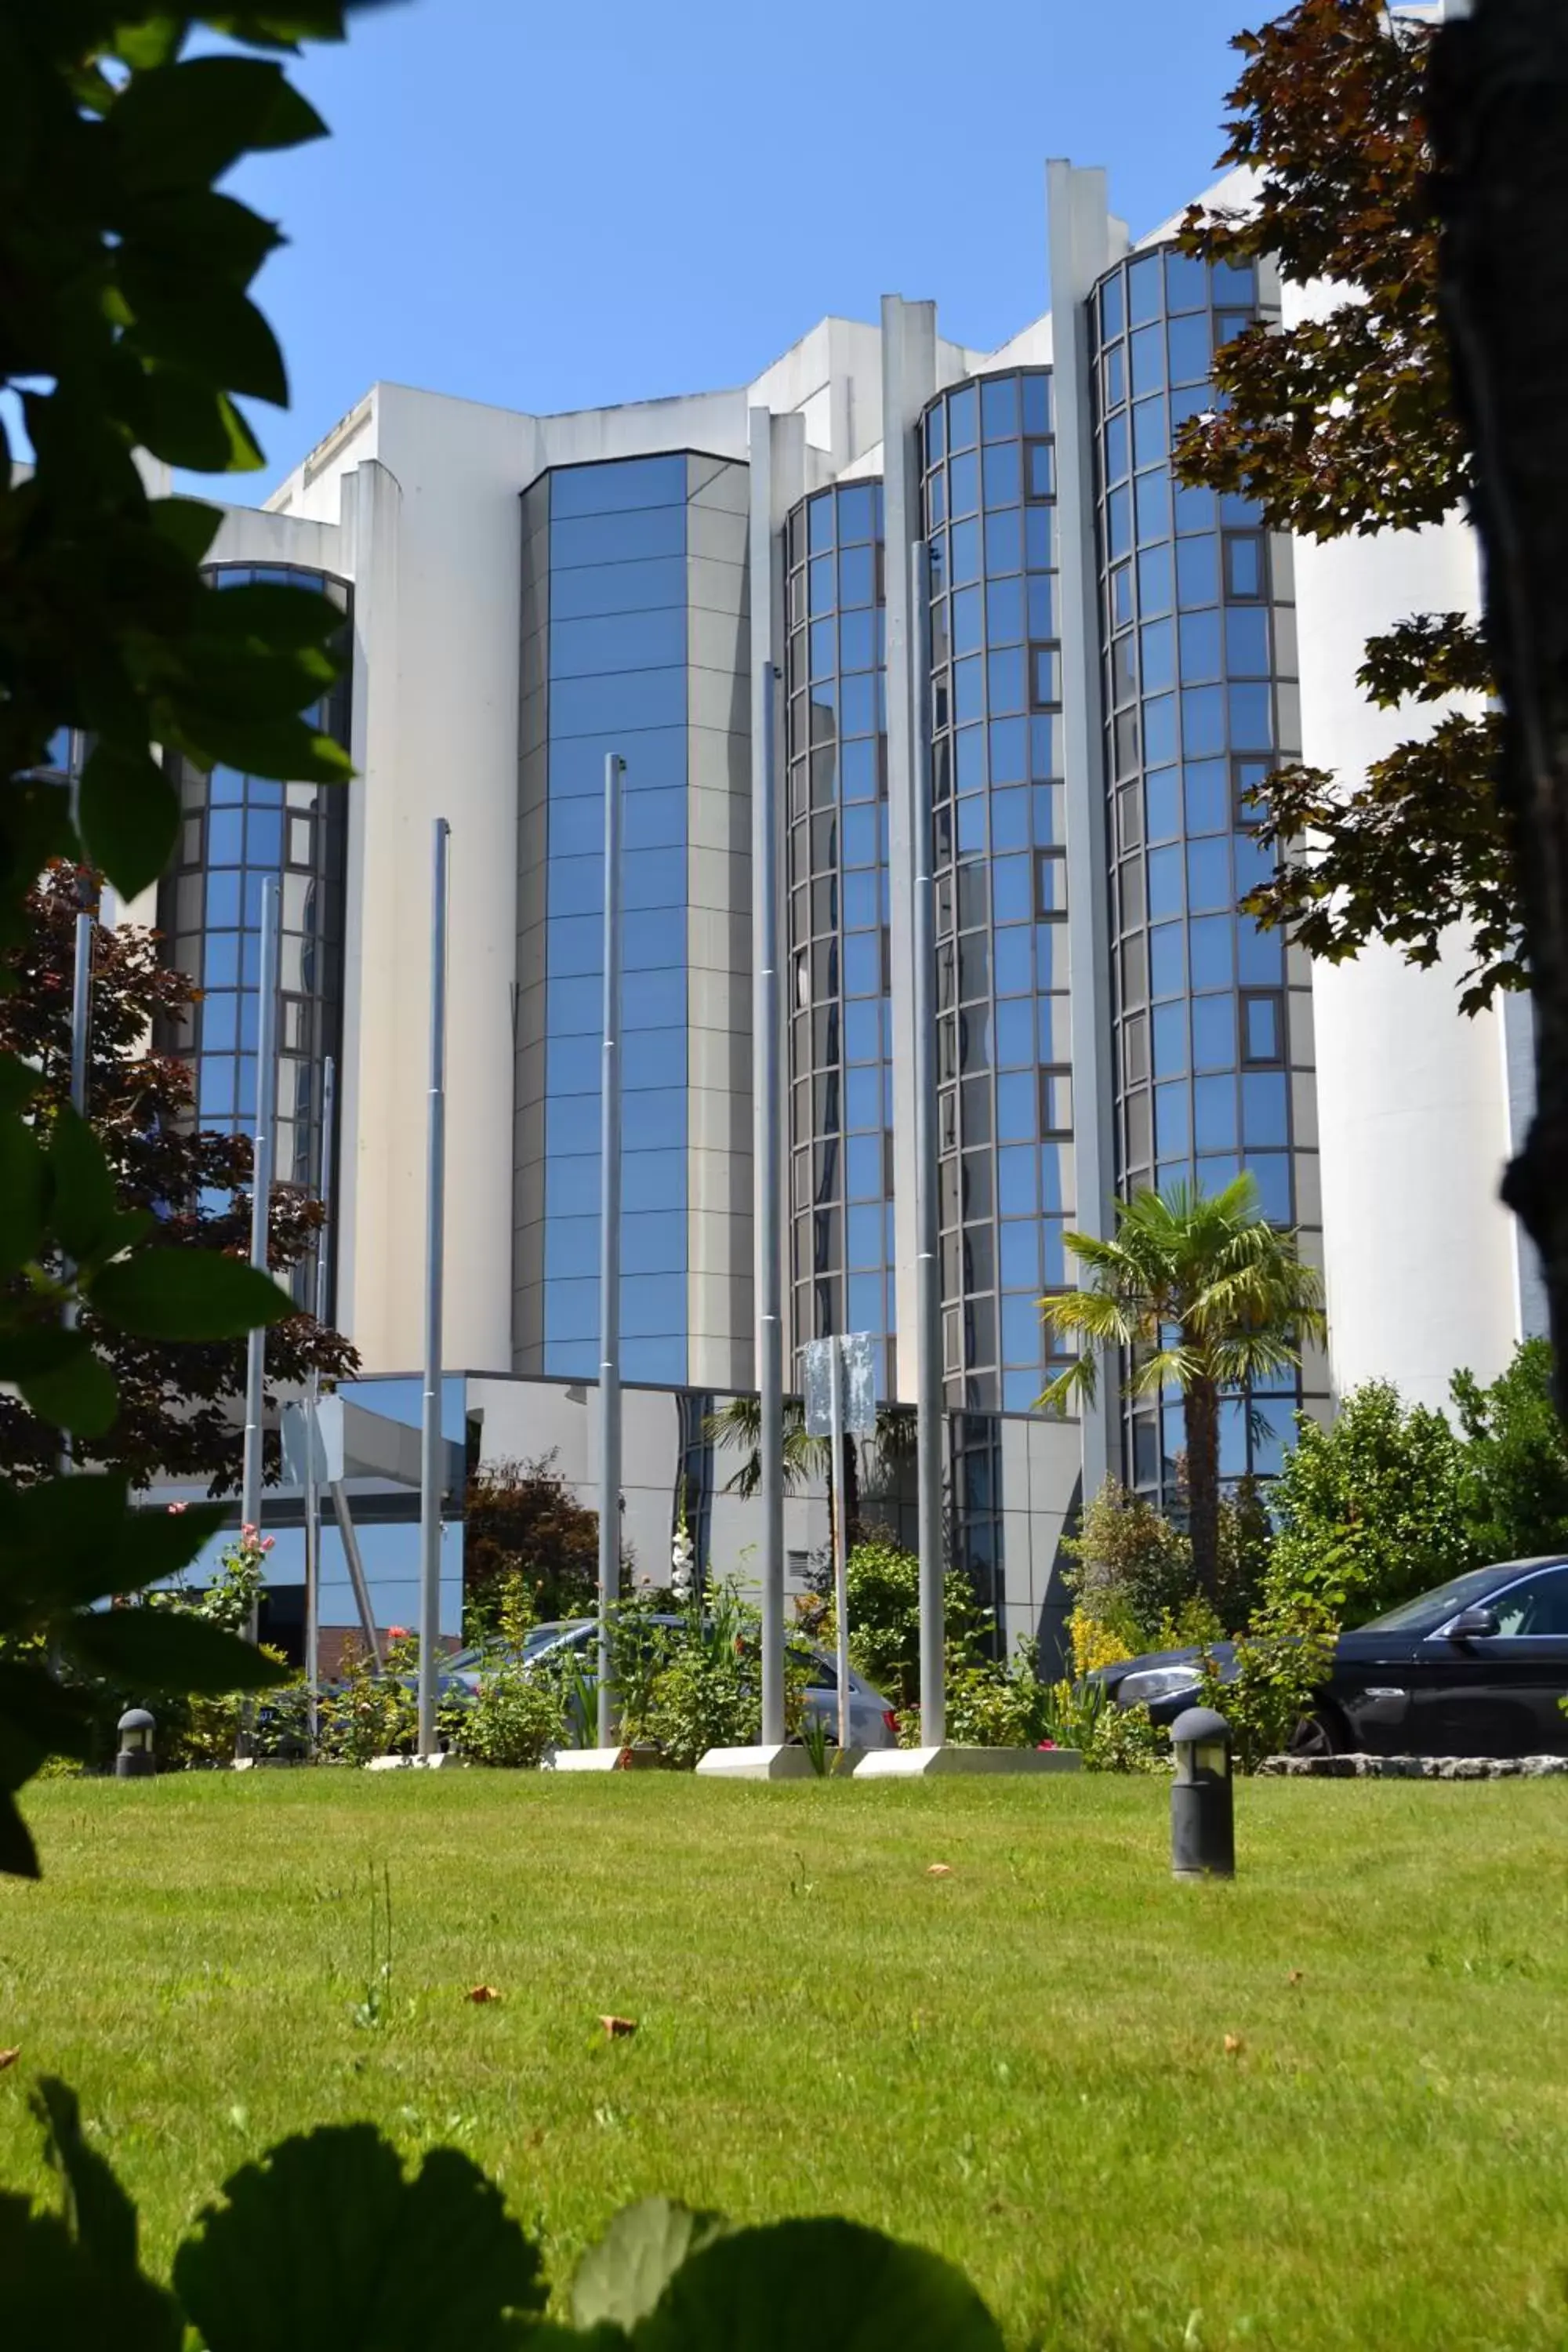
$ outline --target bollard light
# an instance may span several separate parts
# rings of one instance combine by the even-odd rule
[[[154,1717],[145,1708],[132,1708],[122,1714],[118,1726],[120,1746],[115,1763],[115,1776],[121,1778],[145,1777],[156,1772],[156,1759],[153,1752]]]
[[[1194,1707],[1184,1711],[1172,1725],[1171,1735],[1176,1768],[1172,1789],[1171,1823],[1173,1875],[1184,1879],[1235,1876],[1235,1857],[1231,1739],[1226,1719],[1211,1708]]]

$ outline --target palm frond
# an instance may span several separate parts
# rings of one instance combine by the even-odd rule
[[[1052,1380],[1036,1401],[1033,1410],[1066,1414],[1070,1405],[1079,1398],[1092,1403],[1097,1391],[1097,1362],[1091,1354],[1075,1360]]]

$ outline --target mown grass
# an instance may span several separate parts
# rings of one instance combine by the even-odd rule
[[[619,2204],[658,2189],[746,2219],[833,2209],[932,2246],[966,2266],[1018,2346],[1436,2347],[1502,2352],[1568,2342],[1568,1901],[1565,1784],[1247,1783],[1237,1791],[1241,1876],[1229,1887],[1172,1885],[1163,1784],[1100,1780],[908,1785],[722,1786],[676,1778],[318,1773],[38,1785],[26,1801],[47,1873],[42,1885],[0,1885],[0,2041],[23,2055],[0,2079],[0,2182],[47,2193],[25,2095],[37,2072],[64,2074],[141,2206],[153,2268],[229,2170],[282,2135],[322,2120],[374,2117],[409,2152],[447,2140],[471,2151],[541,2237],[556,2282]],[[369,1980],[372,1878],[391,1885],[394,1964],[380,2023],[355,2022]],[[635,2037],[607,2041],[601,2012],[637,2019]],[[481,2007],[464,1997],[481,1981],[504,1997]]]

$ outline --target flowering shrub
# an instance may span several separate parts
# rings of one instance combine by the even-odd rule
[[[341,1683],[321,1704],[319,1753],[325,1759],[362,1765],[381,1755],[414,1753],[418,1727],[416,1688],[419,1642],[405,1627],[389,1627],[383,1672],[377,1676],[373,1657],[356,1643],[346,1645]]]

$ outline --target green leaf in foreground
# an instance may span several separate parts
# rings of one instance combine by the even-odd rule
[[[615,2217],[605,2236],[584,2256],[573,2282],[572,2308],[576,2327],[588,2330],[604,2322],[629,2330],[654,2310],[676,2272],[690,2255],[713,2241],[728,2226],[719,2214],[694,2211],[673,2200],[654,2196],[625,2209]]]
[[[82,1664],[135,1690],[210,1696],[265,1687],[289,1679],[289,1670],[263,1656],[260,1652],[237,1636],[190,1614],[141,1606],[92,1612],[72,1618],[60,1633],[62,1646]]]
[[[174,2257],[174,2284],[209,2352],[499,2352],[519,2339],[515,2315],[534,2312],[543,2304],[537,2250],[507,2213],[500,2192],[467,2157],[453,2149],[433,2150],[415,2180],[405,2180],[397,2153],[370,2124],[326,2127],[285,2140],[225,2183],[226,2206],[207,2209]]]
[[[295,1312],[292,1300],[269,1276],[239,1260],[208,1250],[147,1248],[109,1265],[91,1283],[92,1307],[108,1320],[147,1339],[209,1340],[242,1336],[256,1326],[276,1323]]]
[[[633,2331],[639,2352],[796,2352],[808,2345],[813,2352],[1002,2352],[1002,2333],[964,2274],[935,2255],[843,2219],[790,2221],[721,2235],[679,2269],[655,2312]]]

